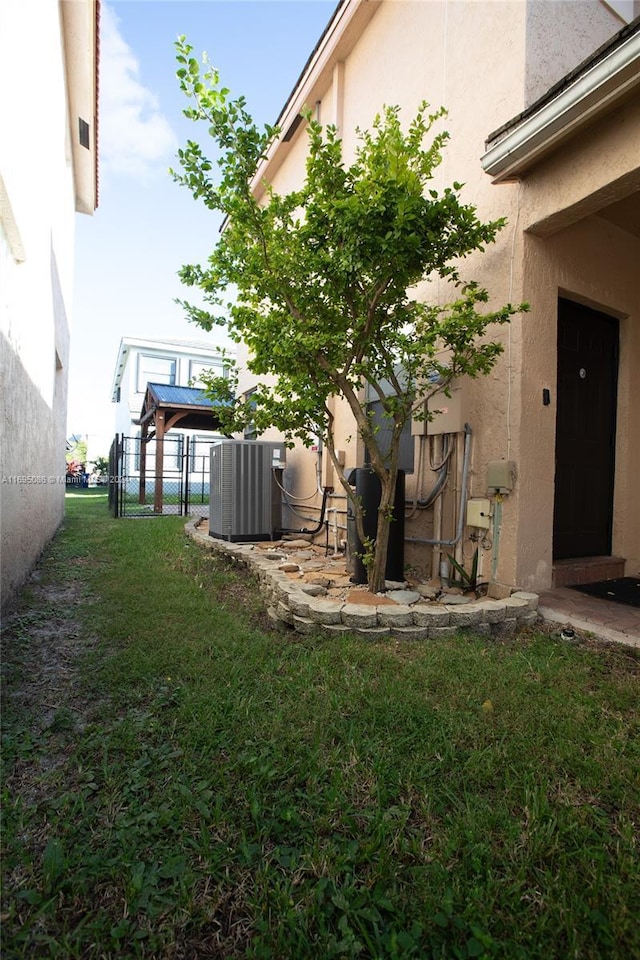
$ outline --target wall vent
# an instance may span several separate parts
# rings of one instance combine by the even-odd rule
[[[80,145],[90,150],[90,129],[89,125],[86,121],[79,117],[79,139]]]

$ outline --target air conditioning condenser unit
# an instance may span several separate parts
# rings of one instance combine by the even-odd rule
[[[210,485],[209,536],[229,541],[244,542],[273,539],[275,534],[282,527],[281,492],[278,482],[282,484],[285,455],[285,444],[262,441],[229,440],[212,443],[210,454]]]

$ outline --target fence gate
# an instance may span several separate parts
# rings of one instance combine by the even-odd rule
[[[140,456],[141,438],[117,434],[111,447],[109,461],[109,508],[114,517],[164,515],[169,514],[186,515],[193,512],[204,516],[208,515],[209,490],[209,462],[208,449],[211,444],[179,435],[163,437],[164,459],[162,476],[158,477],[155,472],[155,439],[147,440],[146,467],[143,477],[140,471]]]
[[[213,443],[221,438],[206,438],[196,436],[189,438],[185,438],[188,442],[185,452],[185,513],[198,516],[208,517],[209,511],[210,450]]]

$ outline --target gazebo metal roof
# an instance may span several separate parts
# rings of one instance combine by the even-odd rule
[[[143,425],[153,422],[158,430],[158,414],[162,413],[164,422],[163,436],[174,426],[179,423],[181,428],[217,432],[221,432],[219,418],[215,412],[225,404],[212,401],[200,388],[154,383],[149,382],[147,386],[140,416],[136,423]]]
[[[147,462],[146,448],[148,440],[155,439],[154,504],[154,511],[162,514],[163,496],[164,453],[164,437],[173,427],[178,425],[183,429],[188,429],[221,433],[220,420],[216,414],[225,404],[212,401],[200,388],[153,383],[147,383],[140,419],[135,422],[141,426],[140,447],[140,502],[144,504],[146,497]]]

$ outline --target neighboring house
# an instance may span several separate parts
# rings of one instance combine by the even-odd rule
[[[75,212],[91,215],[97,205],[97,84],[99,3],[95,0],[27,3],[22,0],[3,0],[0,9],[0,375],[2,387],[2,408],[0,418],[1,473],[0,482],[1,598],[4,606],[22,584],[62,520],[64,511],[66,415],[70,318],[72,302]]]
[[[346,0],[338,6],[278,120],[283,136],[273,143],[253,182],[258,199],[269,182],[278,193],[298,187],[304,175],[307,141],[300,111],[311,105],[323,123],[338,125],[347,163],[354,155],[357,128],[367,129],[383,105],[399,104],[408,122],[423,99],[448,109],[446,128],[452,134],[433,185],[441,189],[456,180],[465,184],[461,198],[476,205],[483,220],[506,216],[508,223],[488,252],[468,258],[461,273],[487,287],[495,303],[530,301],[531,311],[494,332],[506,349],[489,377],[457,384],[448,411],[427,430],[415,423],[407,460],[407,497],[413,504],[405,524],[407,562],[423,573],[438,572],[448,553],[464,559],[479,548],[481,579],[540,592],[552,585],[640,573],[640,153],[640,25],[638,4],[533,0],[510,3],[398,3],[391,0]],[[288,453],[285,480],[298,498],[313,491],[316,474],[324,485],[338,488],[332,469],[319,452],[300,449]],[[455,448],[446,490],[431,509],[421,509],[437,477],[429,468],[429,454],[439,459],[446,435]],[[350,413],[337,402],[334,412],[347,468],[365,463]],[[335,496],[328,503],[344,532],[344,498]],[[472,430],[467,439],[468,488],[462,489],[466,422]],[[451,295],[426,283],[424,299]],[[246,373],[240,387],[248,393],[254,385]]]
[[[212,371],[218,375],[224,375],[225,364],[222,352],[218,347],[203,341],[175,339],[155,339],[131,337],[123,337],[120,344],[113,378],[111,400],[116,404],[115,417],[115,432],[129,436],[136,432],[135,422],[140,416],[148,382],[177,386],[199,386],[202,371]]]
[[[116,404],[115,433],[135,440],[127,446],[132,452],[127,468],[131,477],[139,474],[140,439],[141,431],[140,420],[149,383],[177,388],[201,385],[200,377],[203,371],[212,371],[218,375],[225,375],[225,362],[221,350],[209,343],[189,340],[123,337],[120,344],[112,386],[112,402]],[[208,451],[214,432],[215,422],[211,414],[211,430],[207,429],[207,419],[204,415],[199,429],[181,429],[179,423],[167,436],[164,462],[167,469],[178,470],[186,436],[190,441],[190,473],[208,474]],[[152,440],[146,451],[149,464],[155,461],[155,446]]]

